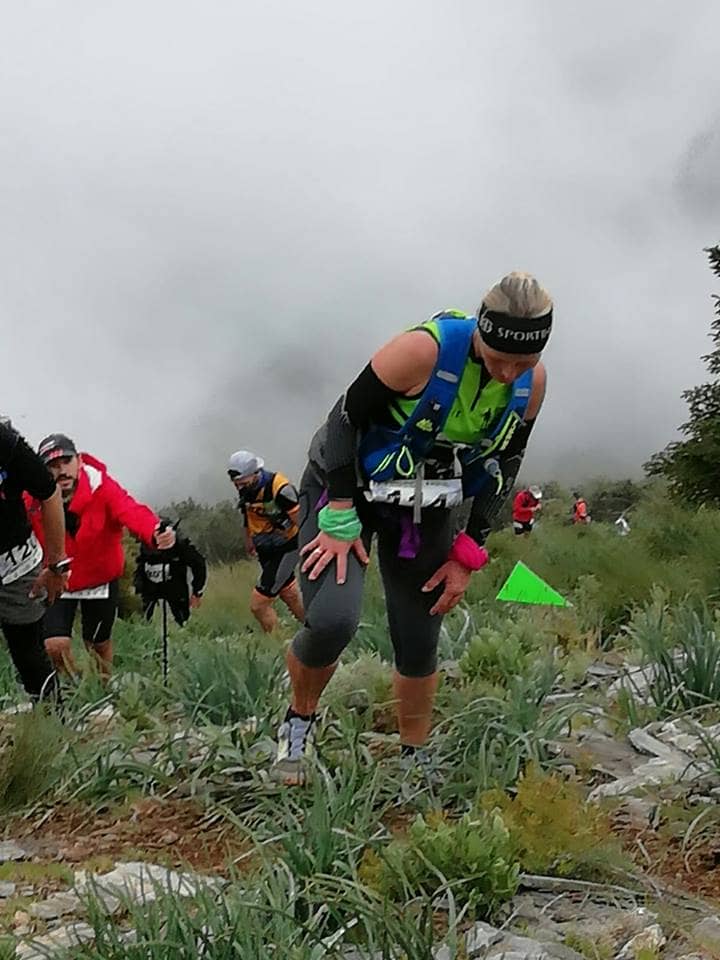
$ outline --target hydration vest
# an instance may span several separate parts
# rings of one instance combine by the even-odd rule
[[[282,546],[298,534],[298,525],[276,501],[276,497],[281,488],[290,482],[287,477],[278,472],[270,473],[263,471],[261,483],[252,500],[241,503],[246,520],[248,533],[256,546]]]
[[[364,480],[371,484],[397,480],[411,481],[417,477],[443,429],[457,397],[461,379],[469,358],[472,337],[477,324],[474,319],[456,311],[443,311],[432,318],[433,332],[439,344],[438,356],[428,383],[404,422],[396,427],[372,425],[361,439],[359,446],[359,463]],[[518,426],[523,422],[530,397],[533,374],[529,369],[512,383],[507,403],[496,422],[485,430],[478,426],[478,436],[470,438],[468,443],[453,443],[461,469],[463,497],[474,497],[492,477],[500,490],[504,483],[497,458],[507,447]]]

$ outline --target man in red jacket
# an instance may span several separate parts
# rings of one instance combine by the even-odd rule
[[[113,655],[111,632],[118,606],[118,581],[123,572],[125,559],[122,544],[123,528],[127,529],[149,547],[169,550],[175,543],[175,532],[171,529],[161,531],[160,520],[150,508],[135,501],[108,473],[104,464],[87,453],[79,454],[72,440],[62,434],[52,434],[41,442],[38,452],[57,482],[64,503],[67,553],[73,560],[68,589],[46,613],[43,627],[46,649],[56,667],[74,673],[76,669],[71,652],[71,634],[78,601],[81,605],[83,641],[98,658],[101,675],[109,676]],[[36,535],[42,542],[43,533],[37,501],[28,498],[28,512]]]
[[[531,534],[534,525],[536,512],[541,509],[542,491],[538,486],[532,486],[519,492],[515,497],[513,503],[513,528],[516,535]]]

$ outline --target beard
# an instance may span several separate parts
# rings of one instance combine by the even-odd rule
[[[61,492],[62,498],[65,503],[69,502],[72,498],[77,488],[77,480],[65,475],[60,475],[57,479],[58,484],[62,481],[70,481],[70,485],[66,488],[61,487]]]

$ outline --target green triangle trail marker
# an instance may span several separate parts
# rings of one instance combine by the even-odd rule
[[[565,598],[546,583],[523,563],[518,561],[497,595],[496,600],[519,603],[565,607],[572,606]]]

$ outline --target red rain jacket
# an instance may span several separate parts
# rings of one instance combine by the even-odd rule
[[[523,490],[516,495],[513,502],[513,508],[512,517],[514,522],[523,523],[527,523],[534,519],[535,513],[535,508],[539,502],[528,490]]]
[[[80,521],[75,537],[66,532],[66,554],[73,559],[68,590],[73,591],[95,587],[119,578],[123,574],[125,558],[122,543],[123,528],[127,528],[149,546],[153,546],[153,534],[160,520],[150,508],[139,503],[107,473],[105,464],[86,453],[82,453],[77,489],[67,507]],[[39,501],[25,494],[25,502],[35,534],[44,546],[43,528]]]
[[[589,519],[588,507],[586,502],[582,497],[574,503],[573,523],[578,524],[588,523]]]

